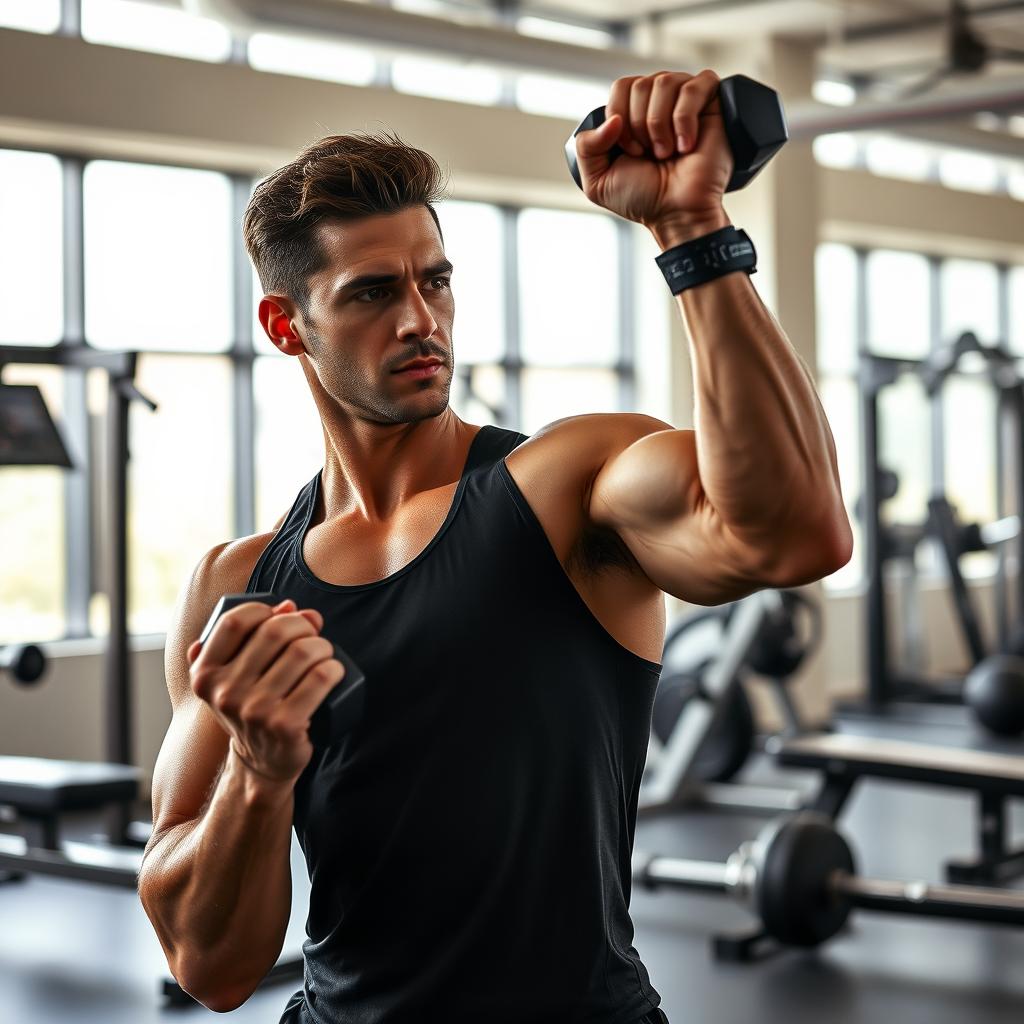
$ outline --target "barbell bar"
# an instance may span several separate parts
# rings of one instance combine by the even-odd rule
[[[851,848],[828,817],[814,812],[803,812],[769,825],[754,841],[743,843],[724,864],[635,852],[633,859],[633,883],[650,890],[664,887],[729,895],[759,918],[765,933],[783,945],[811,947],[826,941],[841,930],[853,909],[964,920],[997,925],[1024,926],[1024,893],[963,886],[936,885],[922,881],[887,881],[858,877]]]

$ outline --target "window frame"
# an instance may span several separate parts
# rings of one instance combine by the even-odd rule
[[[231,231],[234,242],[231,262],[233,338],[227,349],[217,352],[192,352],[146,349],[143,354],[227,359],[231,363],[233,442],[234,531],[237,538],[254,533],[256,526],[256,413],[253,373],[254,361],[262,355],[254,349],[252,269],[238,226],[258,178],[215,167],[195,168],[190,164],[169,160],[126,161],[184,169],[212,170],[229,178]],[[63,429],[69,445],[82,454],[80,469],[64,474],[66,575],[64,639],[90,638],[89,606],[99,575],[94,542],[98,533],[95,512],[99,507],[98,468],[93,457],[97,448],[88,414],[86,372],[65,372]],[[111,160],[105,155],[86,156],[54,147],[3,146],[7,149],[50,154],[61,162],[62,180],[64,321],[61,339],[53,346],[101,351],[90,344],[85,331],[84,180],[86,167],[94,160]],[[503,284],[507,314],[504,331],[504,351],[500,360],[483,364],[505,370],[505,426],[521,422],[522,373],[533,366],[521,357],[519,316],[518,217],[527,206],[498,203],[505,260]],[[617,362],[598,367],[617,374],[620,409],[632,409],[636,394],[636,289],[634,273],[635,246],[630,224],[615,218],[618,249],[617,284],[620,296],[618,324],[619,348]],[[598,369],[596,364],[571,367],[578,370]]]

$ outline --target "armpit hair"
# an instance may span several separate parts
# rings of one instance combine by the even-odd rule
[[[582,575],[595,575],[617,569],[633,572],[638,569],[638,564],[632,553],[618,535],[612,530],[595,526],[587,526],[579,540],[570,553],[567,562],[566,570],[578,572]]]

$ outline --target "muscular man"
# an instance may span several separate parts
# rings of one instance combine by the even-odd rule
[[[178,605],[167,641],[167,680],[174,713],[153,777],[155,827],[140,878],[140,894],[178,982],[206,1006],[224,1012],[244,1003],[280,954],[291,905],[289,846],[294,823],[311,879],[303,987],[289,1002],[281,1021],[308,1024],[467,1024],[664,1021],[659,998],[635,949],[628,905],[636,809],[664,632],[664,592],[704,605],[817,579],[845,564],[852,548],[829,429],[807,371],[744,273],[731,273],[682,292],[677,304],[689,330],[696,395],[694,432],[636,414],[578,416],[555,422],[533,436],[464,422],[447,405],[454,361],[451,273],[435,211],[440,176],[433,158],[390,137],[326,137],[260,184],[245,217],[245,238],[265,291],[258,315],[280,352],[298,358],[322,418],[326,460],[275,531],[217,546],[200,561]],[[620,79],[612,88],[605,125],[578,138],[585,192],[595,204],[649,227],[663,250],[728,225],[721,198],[732,167],[717,106],[717,76],[707,72]],[[305,731],[314,710],[343,674],[330,642],[344,646],[367,675],[366,715],[356,730],[314,750]],[[222,593],[269,590],[291,599],[274,609],[248,602],[225,615],[201,649],[195,639]],[[617,141],[626,154],[610,165],[606,154]]]

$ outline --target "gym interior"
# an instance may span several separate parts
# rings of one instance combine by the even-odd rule
[[[213,1016],[176,983],[134,885],[152,825],[151,774],[172,715],[164,675],[165,633],[180,592],[201,555],[218,543],[271,529],[324,460],[322,426],[299,368],[271,345],[255,317],[262,291],[241,241],[240,220],[257,182],[322,134],[388,129],[439,159],[450,196],[438,207],[458,305],[451,406],[463,420],[533,433],[554,420],[585,413],[642,412],[686,429],[695,423],[690,340],[657,268],[651,234],[590,204],[566,170],[565,142],[618,78],[666,69],[746,76],[778,92],[788,141],[724,207],[757,245],[756,289],[813,375],[832,433],[855,546],[849,563],[819,583],[702,608],[666,596],[667,632],[636,828],[630,908],[638,950],[672,1024],[825,1021],[1019,1022],[1024,1011],[1024,532],[1024,4],[1016,0],[129,0],[3,0],[0,4],[0,551],[0,1017],[12,1024],[139,1024]],[[300,978],[310,886],[293,834],[291,919],[278,965],[233,1016],[241,1022],[275,1022]]]

